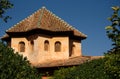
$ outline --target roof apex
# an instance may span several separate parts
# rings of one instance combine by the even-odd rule
[[[86,38],[87,36],[76,29],[63,20],[59,17],[57,16],[53,13],[47,9],[46,8],[44,5],[43,7],[35,12],[31,15],[21,21],[12,27],[5,31],[8,33],[9,32],[26,32],[30,30],[39,28],[40,29],[47,30],[55,32],[59,32],[60,30],[60,32],[67,31],[73,31],[75,36],[82,37],[82,38]]]

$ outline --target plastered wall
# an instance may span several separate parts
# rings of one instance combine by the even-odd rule
[[[33,64],[41,63],[50,61],[57,60],[69,59],[70,57],[81,56],[82,56],[81,49],[81,44],[79,40],[75,40],[71,39],[67,36],[61,37],[60,36],[52,37],[44,35],[39,35],[36,39],[30,40],[26,39],[28,38],[23,37],[15,38],[11,38],[11,47],[16,51],[14,52],[18,52],[23,55],[23,56],[28,58],[29,61]],[[58,40],[61,44],[61,51],[59,52],[55,52],[55,42],[57,42]],[[24,42],[25,44],[25,52],[19,52],[19,44],[18,46],[19,42]],[[44,42],[47,40],[49,43],[49,47],[48,51],[45,51],[44,48]]]
[[[43,36],[38,36],[37,39],[32,40],[34,43],[32,47],[31,45],[31,41],[28,41],[27,38],[23,37],[17,38],[11,38],[11,47],[16,51],[14,52],[18,52],[23,55],[23,56],[29,58],[27,59],[31,61],[29,62],[36,64],[36,63],[40,63],[54,60],[69,59],[69,50],[70,52],[69,47],[69,42],[70,44],[69,39],[70,38],[66,36],[62,37],[58,36],[60,37],[53,37],[45,36],[41,35]],[[55,52],[55,42],[58,41],[61,43],[61,51],[59,52]],[[25,52],[19,52],[19,42],[24,42],[25,44]],[[47,51],[44,50],[44,44],[45,40],[49,41],[49,50]],[[77,45],[76,41],[75,44]],[[77,51],[79,51],[78,49]]]

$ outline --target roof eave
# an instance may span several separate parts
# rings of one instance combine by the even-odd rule
[[[0,37],[1,40],[4,41],[11,39],[9,38],[11,37],[7,34],[3,35],[5,36]]]

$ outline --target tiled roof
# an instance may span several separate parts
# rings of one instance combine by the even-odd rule
[[[6,34],[2,37],[0,38],[8,38],[9,36],[10,35]]]
[[[32,65],[38,68],[49,67],[54,67],[67,66],[72,66],[79,65],[88,61],[90,61],[96,59],[103,58],[103,56],[81,56],[83,57],[80,56],[76,57],[75,57],[64,60],[49,60],[45,62],[37,64]]]
[[[87,36],[76,29],[60,18],[48,10],[44,7],[40,9],[31,15],[15,25],[6,31],[7,33],[12,32],[25,32],[35,29],[39,29],[48,30],[54,32],[60,32],[69,31],[73,31],[74,35],[77,36],[81,37],[86,38]]]

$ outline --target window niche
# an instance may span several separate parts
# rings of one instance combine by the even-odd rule
[[[45,40],[44,45],[44,49],[45,51],[49,51],[49,41],[47,40]]]
[[[75,54],[75,45],[73,43],[72,48],[72,52],[71,56],[74,56]]]
[[[30,40],[31,50],[32,51],[34,51],[34,40],[32,40],[31,42]]]
[[[19,41],[19,52],[25,52],[25,44],[22,40],[20,43]]]
[[[61,42],[57,41],[56,43],[55,41],[55,52],[61,52]]]

